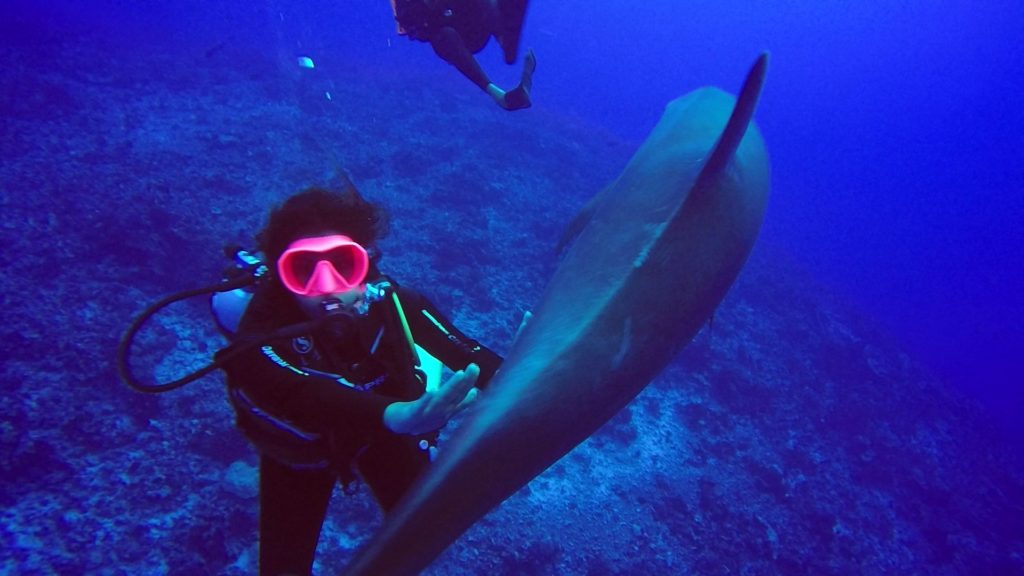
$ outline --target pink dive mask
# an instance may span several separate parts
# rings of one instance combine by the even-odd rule
[[[361,285],[367,275],[369,267],[369,260],[366,249],[348,237],[341,234],[311,238],[303,238],[292,242],[277,261],[278,277],[287,289],[300,296],[317,296],[328,294],[346,292]]]

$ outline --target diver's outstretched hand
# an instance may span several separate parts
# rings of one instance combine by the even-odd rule
[[[481,370],[476,364],[470,364],[463,370],[455,373],[446,381],[433,390],[429,390],[416,400],[407,402],[396,402],[389,405],[384,411],[383,420],[386,427],[395,433],[415,435],[431,432],[441,429],[451,418],[464,409],[474,400],[478,392],[474,386]]]

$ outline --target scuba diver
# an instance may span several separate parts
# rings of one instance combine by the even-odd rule
[[[134,388],[151,393],[174,389],[218,367],[225,372],[229,399],[235,411],[236,425],[259,452],[259,574],[309,574],[331,494],[337,482],[347,490],[361,478],[385,513],[391,509],[433,457],[440,428],[474,399],[498,369],[503,358],[456,329],[423,295],[379,273],[376,242],[387,230],[387,212],[365,199],[347,179],[342,191],[311,188],[292,196],[274,210],[256,240],[270,267],[247,252],[235,251],[244,262],[241,281],[226,281],[214,290],[200,289],[169,297],[146,310],[127,331],[117,353],[122,378]],[[216,353],[214,363],[193,375],[168,384],[144,385],[131,374],[128,356],[134,336],[146,319],[168,303],[205,292],[216,292],[211,302],[222,330],[231,337],[230,345]],[[456,372],[441,383],[441,363]]]
[[[527,51],[519,85],[507,92],[491,82],[473,55],[483,50],[491,36],[495,37],[502,49],[505,62],[510,65],[515,61],[528,0],[390,0],[399,33],[419,41],[430,43],[437,55],[450,64],[486,93],[502,108],[512,111],[531,107],[530,93],[536,61],[532,51]]]

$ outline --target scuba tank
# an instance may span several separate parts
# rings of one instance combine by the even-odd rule
[[[225,277],[251,274],[254,281],[233,289],[213,292],[209,299],[210,309],[219,330],[229,339],[234,338],[239,324],[254,294],[256,284],[267,272],[267,268],[260,258],[238,246],[227,246],[224,253],[234,261],[234,267],[225,270]]]

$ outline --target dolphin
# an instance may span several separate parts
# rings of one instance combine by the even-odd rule
[[[765,52],[754,63],[737,99],[714,87],[701,88],[670,103],[659,122],[616,180],[591,201],[574,226],[580,231],[555,272],[532,317],[515,340],[499,372],[432,463],[386,518],[380,529],[357,554],[344,573],[350,576],[405,575],[419,573],[476,521],[588,437],[642,391],[711,316],[740,271],[760,230],[769,192],[769,165],[762,137],[751,119],[765,78],[768,57]]]

